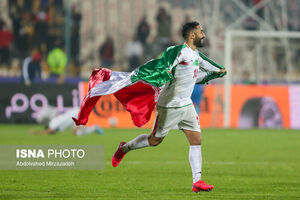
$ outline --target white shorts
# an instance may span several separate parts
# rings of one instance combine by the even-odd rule
[[[186,106],[177,108],[165,108],[157,106],[157,113],[156,120],[153,126],[152,133],[153,134],[157,137],[165,137],[171,129],[174,129],[174,127],[178,126],[180,130],[187,130],[200,132],[200,125],[199,118],[195,110],[194,106],[191,104]]]
[[[56,131],[62,131],[70,127],[75,127],[75,124],[73,120],[72,121],[72,117],[77,117],[79,111],[79,107],[77,108],[78,107],[74,108],[73,108],[60,115],[57,116],[51,120],[49,124],[49,128]]]

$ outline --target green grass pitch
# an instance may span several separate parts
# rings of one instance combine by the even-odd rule
[[[189,145],[183,133],[179,131],[171,131],[160,146],[131,151],[116,169],[111,166],[111,157],[121,139],[127,141],[142,133],[150,133],[148,129],[105,129],[105,134],[102,136],[94,134],[80,137],[71,134],[71,129],[56,135],[42,135],[36,136],[28,134],[29,129],[42,129],[42,126],[30,125],[1,125],[0,126],[0,144],[105,144],[105,169],[89,171],[80,170],[44,171],[24,171],[0,170],[0,199],[115,199],[179,199],[237,199],[241,200],[248,199],[300,199],[300,131],[282,130],[255,130],[203,129],[202,134],[203,172],[202,177],[206,182],[215,186],[212,192],[191,193],[192,179],[188,156]]]

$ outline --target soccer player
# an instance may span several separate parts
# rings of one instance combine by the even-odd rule
[[[199,119],[192,102],[191,95],[195,84],[198,71],[200,66],[207,71],[217,74],[225,73],[226,69],[221,69],[213,65],[200,57],[197,49],[203,46],[203,40],[206,36],[198,22],[189,22],[184,25],[182,29],[182,35],[184,39],[184,47],[179,54],[172,66],[172,72],[174,76],[174,80],[167,83],[161,92],[158,99],[156,120],[151,134],[146,134],[140,135],[128,142],[121,142],[112,158],[112,166],[117,167],[121,160],[129,151],[146,147],[159,145],[171,129],[176,126],[185,133],[186,136],[190,145],[189,156],[189,161],[191,166],[193,179],[192,191],[196,192],[203,191],[211,191],[215,186],[206,184],[201,178],[202,166],[201,140]]]
[[[61,132],[68,128],[72,128],[73,132],[73,134],[80,136],[90,134],[94,132],[96,132],[100,134],[103,134],[103,130],[97,125],[92,126],[88,127],[75,127],[75,125],[71,117],[75,117],[77,115],[79,111],[79,107],[74,107],[63,113],[57,114],[58,112],[56,108],[51,106],[49,106],[39,112],[37,116],[36,121],[41,124],[46,124],[46,125],[45,129],[40,131],[38,130],[31,130],[30,133],[35,134],[54,134],[58,132]]]

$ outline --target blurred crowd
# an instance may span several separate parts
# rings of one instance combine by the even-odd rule
[[[167,47],[175,44],[172,38],[172,20],[170,15],[164,7],[160,7],[157,12],[156,19],[157,27],[155,41],[153,42],[149,42],[149,38],[151,30],[151,27],[147,20],[146,16],[142,17],[137,25],[132,37],[125,46],[125,50],[128,63],[128,67],[127,71],[131,71],[142,64],[148,59],[154,58],[158,56]],[[103,43],[99,48],[99,57],[101,61],[101,66],[112,67],[114,64],[114,39],[108,36]]]
[[[83,63],[81,60],[81,32],[82,14],[77,4],[72,4],[70,10],[70,22],[67,21],[67,12],[64,0],[7,0],[9,17],[7,21],[0,17],[0,79],[4,77],[19,77],[27,84],[36,81],[52,79],[58,82],[63,82],[65,78],[65,73],[68,77],[72,76],[80,78]],[[98,49],[96,53],[101,66],[109,68],[113,68],[118,65],[116,57],[116,52],[123,51],[126,58],[128,68],[120,70],[131,71],[142,64],[149,59],[157,57],[167,46],[174,45],[179,42],[174,40],[174,34],[180,35],[180,30],[174,31],[173,22],[171,11],[163,7],[158,6],[155,17],[155,26],[149,24],[149,20],[146,15],[141,17],[138,21],[132,34],[122,49],[116,47],[116,38],[111,35],[107,35],[105,39],[98,45]],[[300,16],[299,12],[300,0],[292,0],[288,5],[289,22],[286,30],[296,31],[300,31],[299,20]],[[232,23],[243,11],[235,9],[234,4],[227,4],[222,1],[221,6],[224,12],[221,14],[224,25]],[[245,19],[242,28],[248,30],[260,30],[259,24],[253,18],[249,17]],[[175,6],[179,6],[184,9],[187,7],[191,8],[195,6],[195,1],[188,0],[182,1],[163,0]],[[66,49],[66,23],[70,24],[70,32],[71,48],[68,56]],[[260,0],[241,0],[245,5],[251,7],[262,2]],[[241,75],[243,82],[249,84],[251,78],[248,71],[244,71]],[[258,9],[256,14],[263,19],[265,16],[264,9]],[[206,38],[206,49],[203,49],[204,53],[208,54],[209,42],[209,37]],[[273,56],[280,62],[283,57],[276,51]],[[191,20],[190,16],[186,15],[181,24]],[[278,22],[274,21],[274,27],[279,27]],[[149,40],[150,35],[155,33],[155,37]],[[298,53],[300,56],[300,49]]]
[[[65,46],[65,42],[66,11],[63,0],[10,0],[8,1],[10,27],[7,22],[0,17],[0,78],[7,77],[21,77],[21,80],[28,84],[38,81],[49,79],[55,79],[59,82],[62,82],[65,74],[69,76],[80,76],[81,65],[80,58],[80,43],[81,13],[77,11],[76,4],[71,7],[71,40],[70,59],[68,61]],[[146,16],[142,17],[137,25],[131,40],[129,40],[125,46],[125,53],[128,63],[128,69],[125,71],[130,71],[134,69],[150,58],[157,57],[166,47],[176,44],[172,40],[172,21],[171,16],[164,7],[160,7],[157,12],[156,19],[157,26],[155,42],[149,43],[148,38],[152,30]],[[115,65],[115,51],[114,38],[108,35],[105,40],[99,46],[98,53],[100,65],[109,68]],[[68,72],[66,73],[66,67],[69,63],[70,67]]]
[[[6,76],[15,77],[20,76],[24,79],[29,78],[29,80],[33,80],[37,78],[55,78],[63,76],[67,62],[67,57],[65,49],[65,12],[63,0],[8,0],[9,15],[11,26],[10,30],[8,27],[8,22],[0,18],[0,77]],[[80,65],[78,58],[80,39],[80,26],[81,14],[77,11],[74,5],[71,12],[71,41],[72,39],[71,60],[76,67]]]

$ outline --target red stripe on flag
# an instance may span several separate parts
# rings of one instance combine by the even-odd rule
[[[115,93],[114,94],[117,99],[126,107],[126,110],[130,112],[134,124],[138,127],[140,127],[144,125],[150,120],[152,112],[156,104],[156,98],[158,97],[159,89],[152,86],[144,82],[140,81],[128,87],[126,87],[122,89]]]
[[[112,71],[108,69],[104,68],[100,69],[95,69],[92,73],[89,80],[88,85],[88,93],[81,104],[79,113],[78,114],[78,118],[72,118],[76,124],[77,125],[84,125],[87,123],[89,115],[95,105],[100,98],[102,96],[97,96],[90,98],[89,92],[93,87],[99,83],[103,82],[110,79],[110,76]]]
[[[124,88],[115,93],[114,94],[117,99],[125,106],[126,110],[130,112],[133,122],[136,126],[140,127],[147,123],[150,119],[153,110],[156,105],[156,101],[159,93],[159,89],[154,87],[147,83],[142,81],[139,81],[132,85]],[[84,125],[88,122],[88,117],[93,108],[97,102],[102,96],[96,96],[91,98],[89,94],[90,90],[96,85],[104,81],[109,80],[111,74],[111,70],[105,69],[97,69],[93,71],[93,72],[89,80],[89,91],[87,95],[81,104],[80,110],[78,115],[78,119],[73,118],[74,122],[78,125]]]
[[[102,68],[98,69],[94,69],[89,79],[88,86],[88,91],[89,91],[96,85],[107,80],[109,80],[112,72],[111,70],[105,68]]]

